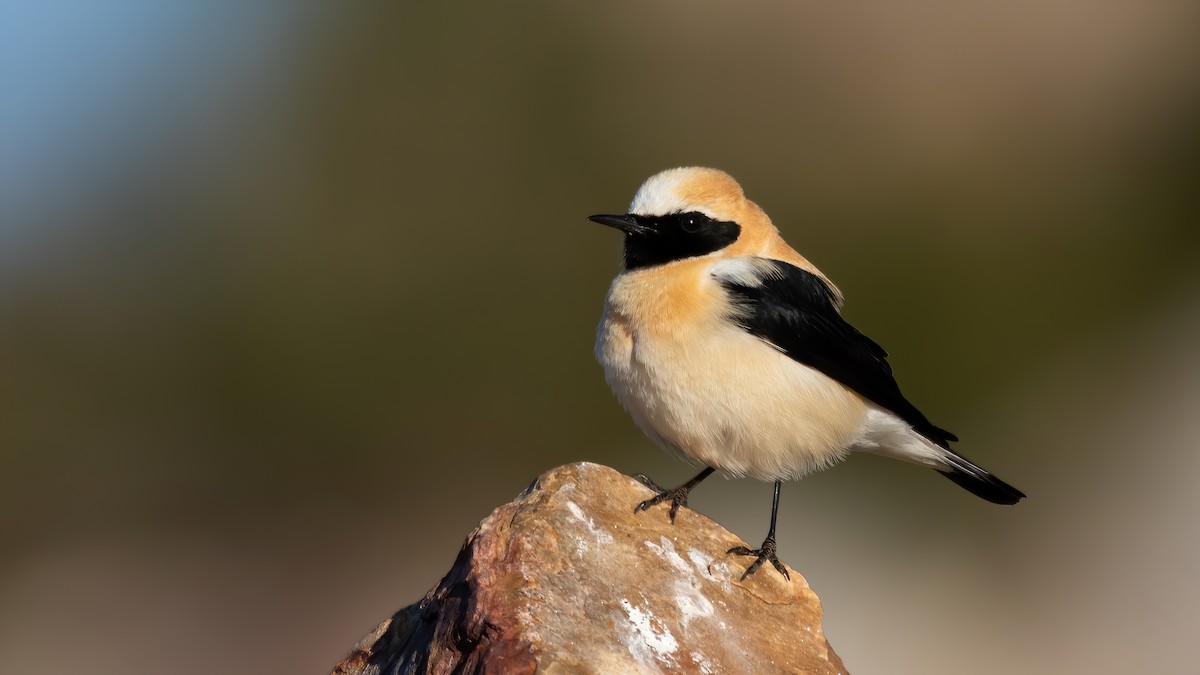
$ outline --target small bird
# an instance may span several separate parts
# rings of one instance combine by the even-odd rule
[[[589,216],[590,220],[624,232],[624,265],[609,288],[594,350],[613,392],[638,426],[658,445],[705,470],[675,489],[663,489],[644,476],[637,477],[658,495],[637,505],[635,512],[669,501],[671,522],[693,488],[716,470],[731,478],[749,477],[775,483],[769,531],[760,548],[735,547],[727,552],[755,557],[741,578],[745,579],[768,561],[785,577],[791,578],[777,557],[775,535],[781,483],[829,467],[856,451],[886,456],[933,469],[979,497],[998,504],[1013,505],[1026,495],[949,448],[958,437],[936,426],[901,394],[884,350],[841,317],[842,294],[826,276],[785,242],[764,211],[749,199],[734,178],[717,169],[689,167],[666,170],[647,179],[636,192],[627,214]]]

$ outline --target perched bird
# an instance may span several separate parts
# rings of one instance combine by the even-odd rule
[[[953,434],[934,425],[900,393],[884,350],[841,317],[842,294],[814,265],[790,247],[761,208],[745,197],[739,184],[725,172],[707,168],[676,168],[652,176],[637,190],[627,214],[589,216],[590,220],[624,232],[624,266],[609,289],[594,349],[611,389],[639,427],[658,444],[686,461],[706,467],[695,478],[669,491],[640,476],[658,495],[637,505],[636,512],[669,501],[671,522],[693,488],[716,470],[729,477],[749,477],[774,483],[770,529],[760,548],[735,547],[728,552],[755,556],[743,579],[767,561],[788,577],[777,557],[775,533],[781,483],[831,466],[854,452],[883,455],[936,470],[975,495],[998,504],[1013,505],[1026,495],[950,449]]]

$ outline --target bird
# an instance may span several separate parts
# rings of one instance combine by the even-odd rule
[[[624,236],[623,264],[607,292],[594,350],[611,390],[639,428],[661,448],[704,470],[675,489],[664,489],[645,476],[636,477],[657,494],[635,506],[635,514],[667,501],[672,524],[692,489],[716,471],[729,478],[752,478],[774,484],[769,530],[760,548],[734,547],[726,552],[755,558],[740,577],[744,580],[768,561],[790,582],[788,571],[778,559],[776,533],[781,484],[830,467],[854,453],[877,454],[932,469],[979,497],[1002,506],[1016,504],[1026,495],[950,448],[959,438],[929,421],[900,391],[884,349],[842,318],[843,294],[817,267],[786,243],[764,210],[747,198],[737,180],[719,169],[683,166],[663,171],[644,180],[625,214],[591,215],[588,220],[620,230]]]

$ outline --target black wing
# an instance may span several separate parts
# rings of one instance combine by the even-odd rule
[[[832,290],[820,277],[786,262],[766,260],[772,268],[759,285],[745,285],[729,278],[720,278],[722,284],[747,311],[736,318],[745,330],[777,347],[794,360],[814,368],[903,419],[916,431],[947,450],[949,442],[959,440],[953,434],[935,426],[903,396],[895,380],[884,349],[846,322],[839,313]]]

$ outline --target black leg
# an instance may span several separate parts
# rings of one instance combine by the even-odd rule
[[[778,559],[776,553],[776,542],[775,537],[777,516],[781,487],[781,481],[776,481],[774,485],[774,491],[769,532],[759,549],[753,550],[743,546],[732,547],[727,553],[756,556],[756,560],[747,569],[742,576],[742,580],[756,572],[765,561],[770,561],[777,570],[790,581],[790,576],[786,569]]]
[[[655,497],[639,503],[635,508],[635,512],[644,511],[657,504],[669,500],[671,504],[669,514],[670,522],[674,522],[678,509],[682,506],[687,506],[687,496],[693,488],[715,471],[710,467],[705,469],[696,476],[682,485],[673,489],[667,490],[660,487],[644,475],[639,475],[634,478],[658,493]]]

